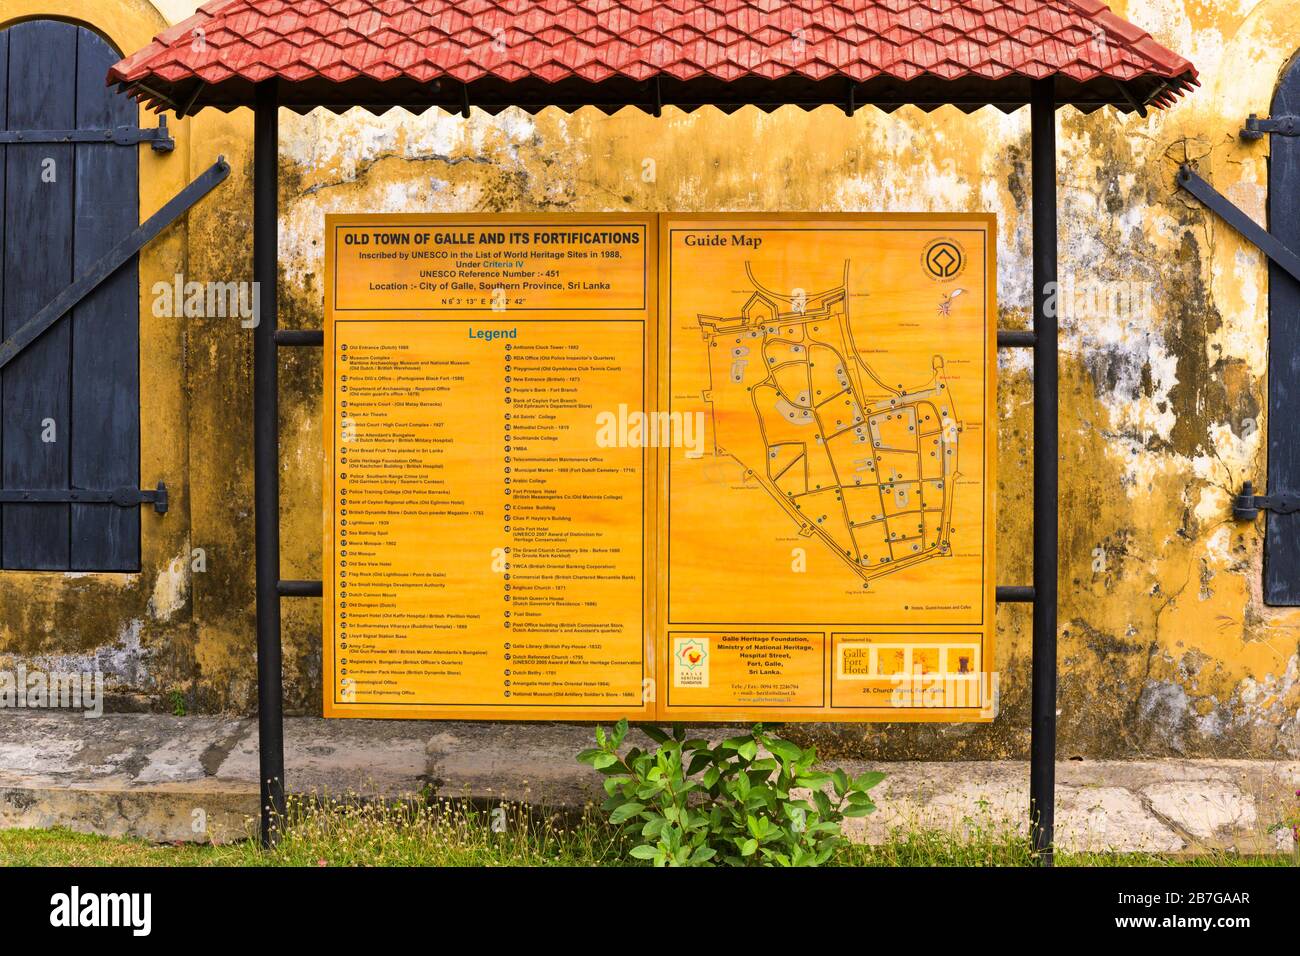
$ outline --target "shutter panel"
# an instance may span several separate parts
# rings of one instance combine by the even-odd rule
[[[11,144],[6,149],[4,243],[4,333],[11,334],[72,280],[74,156],[72,146],[58,144]],[[71,334],[67,321],[60,321],[3,370],[3,479],[7,488],[67,488],[70,475],[69,411]],[[75,126],[77,27],[50,21],[28,21],[9,28],[8,129],[67,129]],[[61,504],[8,504],[1,506],[4,568],[65,569],[69,566],[69,506]]]
[[[130,261],[0,370],[0,480],[5,488],[39,490],[139,487],[139,315],[138,262]],[[11,334],[138,225],[138,148],[109,143],[22,143],[5,145],[0,201],[4,209],[0,287],[3,333]],[[62,21],[36,20],[17,23],[0,33],[0,46],[7,60],[1,97],[6,130],[104,129],[137,125],[137,106],[105,86],[107,69],[120,55],[94,31]],[[130,571],[139,569],[140,509],[109,504],[0,504],[0,569]]]
[[[135,260],[115,273],[75,309],[69,318],[72,336],[71,453],[71,487],[78,489],[139,487],[139,425],[138,266]],[[81,275],[138,224],[138,148],[79,143],[76,148],[74,275]],[[71,568],[75,570],[137,570],[139,561],[140,511],[108,504],[72,504],[71,509]],[[78,34],[77,121],[78,128],[113,128],[138,124],[136,103],[108,88],[104,78],[120,57],[102,38],[83,28]]]
[[[1269,302],[1268,494],[1300,492],[1300,283],[1270,261]],[[1277,514],[1268,512],[1266,517],[1265,600],[1269,605],[1300,606],[1300,514]],[[1271,138],[1270,229],[1289,249],[1300,250],[1300,139],[1274,134]],[[1272,116],[1300,115],[1300,60],[1287,73],[1273,105]]]

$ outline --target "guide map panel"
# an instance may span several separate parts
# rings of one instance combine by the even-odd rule
[[[660,406],[689,439],[660,450],[659,655],[665,682],[661,715],[681,719],[853,720],[988,720],[995,709],[993,519],[996,228],[993,216],[665,216],[660,219]]]

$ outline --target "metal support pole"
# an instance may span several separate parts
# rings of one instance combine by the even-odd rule
[[[1058,491],[1058,320],[1057,316],[1058,238],[1055,83],[1051,78],[1034,82],[1031,111],[1034,347],[1034,533],[1030,805],[1032,847],[1042,865],[1051,866],[1053,861],[1057,687]]]
[[[280,596],[279,591],[278,373],[277,344],[278,146],[278,99],[274,80],[257,85],[255,102],[253,181],[253,278],[259,289],[260,310],[254,330],[253,395],[254,441],[256,617],[257,650],[260,803],[260,840],[265,847],[277,843],[279,825],[285,810]]]

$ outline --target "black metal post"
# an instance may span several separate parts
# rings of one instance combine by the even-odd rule
[[[278,197],[278,97],[274,81],[259,83],[255,97],[253,183],[253,278],[258,287],[260,308],[254,329],[253,398],[254,436],[256,623],[257,646],[260,804],[260,840],[265,847],[276,844],[285,807],[282,685],[279,535],[277,297]]]
[[[1034,82],[1031,110],[1034,348],[1034,533],[1030,805],[1032,846],[1043,866],[1053,863],[1057,688],[1058,493],[1058,237],[1055,82],[1048,79]]]

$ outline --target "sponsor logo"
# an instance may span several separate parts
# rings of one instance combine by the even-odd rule
[[[709,653],[707,640],[700,638],[676,638],[673,643],[673,661],[674,687],[688,687],[705,688],[709,687]]]

